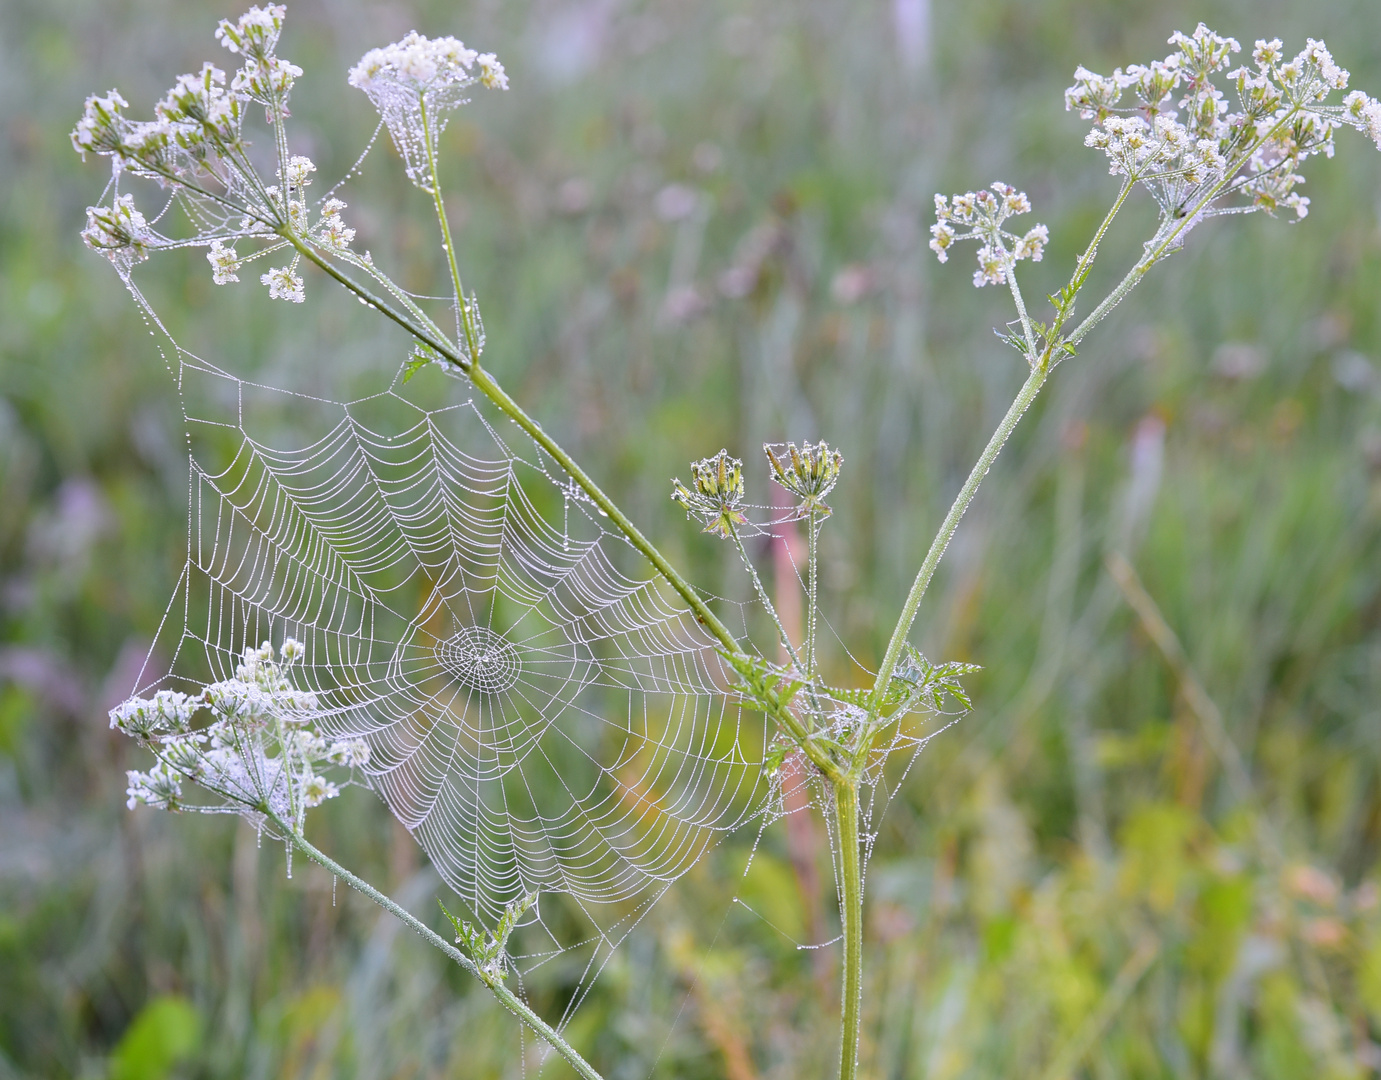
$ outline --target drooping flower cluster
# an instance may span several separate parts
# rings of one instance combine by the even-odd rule
[[[1029,212],[1032,206],[1026,194],[1005,183],[997,182],[988,190],[958,194],[949,199],[938,193],[935,197],[936,223],[931,227],[932,239],[929,245],[941,262],[947,262],[949,249],[958,241],[973,239],[980,245],[977,255],[979,268],[974,274],[974,285],[1003,284],[1017,261],[1028,259],[1038,262],[1042,260],[1049,233],[1045,225],[1037,225],[1020,236],[1003,228],[1008,218]]]
[[[356,769],[368,764],[370,750],[362,740],[328,741],[314,729],[321,712],[315,693],[295,686],[291,671],[305,656],[304,646],[288,637],[276,653],[270,642],[245,651],[234,678],[211,683],[194,695],[162,689],[149,699],[132,697],[110,712],[110,725],[141,742],[157,759],[149,770],[128,772],[128,807],[143,804],[162,809],[241,813],[261,824],[271,817],[300,830],[305,811],[339,794],[339,785],[322,774],[325,767]],[[212,801],[187,795],[187,787],[197,788]]]
[[[1192,218],[1190,224],[1218,213],[1288,209],[1303,218],[1310,202],[1294,189],[1304,181],[1297,169],[1306,158],[1318,154],[1333,156],[1333,132],[1344,123],[1363,131],[1381,146],[1381,104],[1357,90],[1337,104],[1327,104],[1333,92],[1346,89],[1350,74],[1338,66],[1323,42],[1311,39],[1294,58],[1286,61],[1280,40],[1257,40],[1252,55],[1253,65],[1226,71],[1242,48],[1235,39],[1216,34],[1201,23],[1191,36],[1176,32],[1168,41],[1175,48],[1163,61],[1117,69],[1108,77],[1079,66],[1065,95],[1066,107],[1096,122],[1085,143],[1108,154],[1111,172],[1145,185],[1157,200],[1165,220]],[[1213,79],[1223,72],[1236,101]]]
[[[133,265],[147,259],[149,247],[157,245],[162,238],[151,229],[142,213],[135,208],[132,195],[115,196],[110,207],[87,207],[87,225],[81,235],[87,246],[105,256],[123,273],[127,273]]]
[[[368,51],[348,74],[349,84],[365,92],[379,111],[404,162],[408,177],[423,190],[432,190],[435,143],[446,123],[445,114],[467,101],[466,90],[477,83],[489,89],[508,89],[508,81],[503,66],[492,53],[480,54],[452,36],[430,39],[412,30],[400,41]]]
[[[315,222],[305,194],[317,166],[304,155],[291,156],[277,169],[276,183],[266,184],[252,171],[243,134],[244,106],[251,101],[264,105],[268,122],[275,125],[288,115],[287,98],[301,69],[275,56],[286,8],[272,5],[252,8],[237,21],[221,20],[215,37],[244,63],[227,86],[226,72],[206,62],[199,73],[183,75],[156,106],[154,121],[140,122],[125,117],[126,102],[117,91],[90,97],[71,137],[75,149],[110,156],[115,180],[110,207],[90,207],[84,239],[126,274],[152,250],[186,245],[155,232],[128,194],[119,194],[118,181],[124,173],[157,180],[201,227],[193,243],[204,244],[215,285],[237,284],[242,264],[290,245],[293,235],[327,253],[358,261],[349,248],[356,234],[340,216],[346,205],[341,199],[327,198]],[[301,255],[295,252],[288,265],[272,268],[258,276],[271,298],[300,303],[304,298],[304,282],[297,272]],[[235,245],[237,240],[257,241],[260,250],[242,255]]]
[[[823,500],[837,484],[843,463],[843,454],[822,440],[817,446],[805,441],[799,449],[795,443],[777,444],[764,444],[764,449],[774,481],[801,500],[796,512],[803,516],[811,514],[829,515],[832,510]]]
[[[722,449],[717,454],[692,463],[692,483],[688,487],[678,479],[673,481],[672,499],[684,507],[688,516],[697,516],[705,522],[704,531],[728,538],[732,536],[737,526],[746,523],[747,519],[741,511],[745,490],[741,459],[731,457],[726,450]]]
[[[85,241],[110,259],[124,275],[156,249],[182,246],[187,242],[158,235],[134,206],[131,195],[119,193],[119,182],[125,174],[157,181],[200,227],[195,242],[205,245],[216,284],[235,283],[242,260],[232,245],[236,239],[252,236],[279,243],[276,231],[292,213],[292,197],[285,202],[276,187],[265,187],[251,169],[244,134],[245,106],[252,101],[265,106],[271,124],[287,115],[287,99],[301,69],[274,55],[286,8],[272,5],[252,8],[236,22],[222,20],[215,37],[244,62],[227,84],[227,73],[212,62],[204,63],[198,72],[181,75],[155,107],[153,120],[139,121],[126,116],[128,102],[116,91],[89,97],[71,136],[72,145],[84,157],[88,151],[110,158],[113,178],[111,206],[89,208]]]
[[[282,4],[263,7],[253,7],[235,23],[222,20],[215,36],[230,51],[241,56],[244,62],[227,85],[226,71],[207,61],[199,72],[181,75],[156,107],[154,121],[134,121],[123,113],[129,104],[115,91],[87,98],[84,113],[71,134],[73,147],[84,156],[89,151],[110,157],[116,177],[125,169],[176,189],[183,183],[214,184],[236,199],[254,190],[246,185],[235,153],[243,148],[244,105],[252,100],[266,106],[271,120],[286,114],[289,93],[301,69],[273,55],[286,11]]]

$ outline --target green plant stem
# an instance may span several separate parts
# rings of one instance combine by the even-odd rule
[[[439,172],[436,160],[433,134],[428,123],[424,98],[419,100],[431,180],[431,192],[441,232],[457,306],[457,320],[464,335],[471,359],[477,363],[479,356],[478,343],[471,320],[458,269],[458,263],[447,215],[440,188]]]
[[[739,651],[737,640],[708,607],[695,590],[566,452],[519,406],[479,364],[473,364],[468,374],[473,384],[553,457],[587,494],[600,511],[604,513],[686,601],[700,622],[729,650]]]
[[[859,821],[859,780],[850,774],[833,784],[833,808],[840,852],[840,909],[843,937],[840,1080],[855,1080],[857,1075],[862,996],[862,887]]]
[[[432,193],[447,255],[461,323],[469,349],[468,358],[431,325],[423,326],[344,274],[294,234],[287,236],[302,254],[339,283],[445,357],[468,376],[473,384],[542,447],[565,471],[686,602],[699,622],[728,650],[739,651],[737,639],[715,615],[696,591],[571,457],[479,364],[477,346],[466,310],[456,256],[439,183],[430,136],[427,138],[428,157],[432,175]]]
[[[803,666],[794,646],[754,566],[748,556],[744,545],[737,529],[729,523],[730,537],[734,543],[742,561],[750,576],[756,592],[778,631],[780,640],[792,662],[799,668]]]
[[[818,585],[818,527],[816,510],[812,507],[807,516],[808,534],[808,584],[806,637],[804,647],[807,679],[813,680],[816,672],[816,648]]]
[[[386,895],[336,862],[305,839],[303,835],[273,814],[269,814],[270,819],[280,828],[298,850],[382,908],[399,919],[468,972],[484,982],[504,1007],[528,1026],[554,1049],[584,1080],[603,1080],[600,1074],[553,1028],[548,1024],[502,982],[485,976],[472,959]]]
[[[1033,369],[988,443],[957,496],[937,533],[917,574],[896,624],[874,684],[873,699],[875,706],[883,700],[923,597],[936,569],[976,491],[1014,429],[1041,389],[1048,375],[1048,358],[1043,358]]]
[[[541,425],[516,403],[485,369],[465,358],[451,342],[433,328],[428,328],[398,310],[381,297],[343,273],[297,236],[289,235],[289,239],[303,256],[350,291],[403,328],[412,336],[428,345],[466,374],[474,385],[548,453],[641,553],[687,603],[696,617],[725,648],[737,652],[739,643],[693,588],[575,461],[542,429]]]
[[[1039,362],[1033,327],[1016,276],[1016,261],[1014,257],[1007,270],[1006,277],[1022,328],[1027,349],[1026,358],[1029,366],[1034,366]]]
[[[696,618],[729,652],[741,651],[736,639],[689,584],[580,466],[526,413],[478,363],[470,363],[433,325],[424,326],[345,274],[291,232],[286,236],[303,256],[351,292],[463,370],[477,388],[536,441],[569,474],[594,503],[622,531],[634,548],[644,555],[690,607]],[[809,759],[830,780],[840,774],[839,766],[812,741],[809,732],[783,703],[768,714],[794,739]]]

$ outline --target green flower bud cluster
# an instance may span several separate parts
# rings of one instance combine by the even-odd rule
[[[741,511],[745,491],[741,459],[731,457],[724,448],[716,454],[691,464],[692,484],[688,487],[678,479],[673,481],[674,487],[672,498],[686,509],[687,514],[701,517],[705,522],[704,531],[730,538],[736,526],[748,521]]]
[[[802,500],[796,509],[803,516],[811,514],[829,515],[832,509],[823,501],[837,483],[843,462],[842,452],[831,449],[824,440],[813,446],[806,441],[799,449],[795,443],[763,445],[772,473],[772,478],[783,488]]]

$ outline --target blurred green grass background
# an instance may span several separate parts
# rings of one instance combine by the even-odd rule
[[[1308,168],[1312,215],[1297,227],[1260,216],[1205,225],[1062,368],[984,485],[923,608],[916,638],[930,657],[979,662],[974,713],[891,779],[869,869],[864,1074],[873,1078],[1360,1077],[1381,1072],[1381,790],[1381,156],[1347,131],[1337,158]],[[1028,296],[1054,291],[1115,190],[1059,96],[1077,62],[1100,71],[1165,55],[1167,36],[1200,20],[1241,39],[1324,37],[1360,88],[1381,92],[1381,7],[1366,0],[1128,4],[1109,1],[533,0],[447,4],[304,0],[291,6],[282,52],[308,71],[294,95],[294,138],[330,178],[349,168],[375,121],[343,72],[365,50],[413,27],[498,51],[514,85],[458,115],[445,138],[463,269],[485,304],[489,366],[702,586],[743,597],[742,572],[667,500],[667,477],[723,445],[749,459],[749,483],[765,502],[768,478],[752,449],[767,439],[827,437],[846,453],[846,478],[824,539],[824,614],[863,663],[875,661],[924,546],[1023,373],[991,331],[1010,316],[1002,294],[971,289],[965,255],[941,268],[925,248],[931,195],[1007,179],[1029,192],[1053,239],[1044,262],[1023,271]],[[7,0],[0,17],[0,902],[0,1077],[563,1077],[484,992],[312,868],[285,877],[282,853],[236,822],[125,811],[123,770],[139,760],[107,727],[104,711],[130,691],[186,553],[186,470],[173,383],[116,277],[76,236],[104,173],[72,155],[66,136],[87,93],[118,85],[141,115],[178,74],[215,55],[214,20],[237,10],[165,0]],[[828,851],[819,819],[800,814],[757,835],[732,837],[651,912],[577,1011],[570,1037],[610,1077],[825,1077],[837,1052],[835,950],[795,947],[834,937]],[[151,261],[139,278],[184,345],[243,375],[330,394],[374,383],[401,361],[402,341],[309,276],[305,308],[272,305],[258,287],[216,291],[200,254]],[[415,289],[435,289],[442,265],[424,205],[381,145],[347,195],[360,241]],[[374,797],[354,790],[324,811],[317,842],[421,913],[442,887]],[[1175,634],[1245,763],[1250,787],[1233,784],[1202,715],[1103,565],[1109,551],[1124,552]],[[1104,249],[1101,284],[1132,261],[1153,218],[1142,202]],[[581,976],[554,963],[529,990],[555,1016]],[[459,387],[430,374],[438,404]]]

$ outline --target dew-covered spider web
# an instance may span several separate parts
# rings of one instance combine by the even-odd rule
[[[774,733],[760,714],[742,706],[717,640],[551,458],[515,424],[474,400],[428,409],[399,374],[381,390],[350,400],[334,400],[241,379],[175,344],[133,282],[125,279],[150,321],[171,345],[164,352],[177,380],[190,454],[187,558],[154,647],[139,694],[165,689],[199,693],[204,684],[233,677],[246,649],[294,638],[306,647],[295,678],[318,698],[320,732],[333,739],[363,738],[371,751],[364,778],[421,846],[441,877],[481,925],[494,926],[508,904],[538,895],[504,957],[521,978],[559,957],[574,985],[558,1025],[567,1023],[610,958],[668,887],[730,833],[750,824],[755,851],[770,820],[805,809],[824,794],[798,756],[783,769],[766,769]],[[901,722],[880,742],[866,782],[865,820],[875,820],[891,796],[882,763],[899,749],[906,768],[938,728]],[[746,648],[755,605],[716,597],[715,604]],[[780,518],[751,528],[765,539],[789,521]],[[790,575],[802,589],[805,568],[792,555]],[[826,702],[844,724],[850,707]],[[840,838],[830,834],[830,857],[837,862]],[[850,656],[860,678],[871,674]]]
[[[368,780],[474,915],[492,927],[507,903],[533,893],[568,897],[560,928],[547,925],[540,901],[515,961],[519,970],[574,947],[586,947],[582,989],[652,902],[726,833],[762,812],[770,785],[761,768],[768,736],[761,716],[737,706],[716,641],[540,448],[507,420],[491,420],[473,400],[430,411],[417,404],[401,380],[357,401],[331,401],[245,381],[177,347],[175,360],[191,455],[187,560],[153,655],[170,662],[167,672],[143,688],[191,689],[232,676],[245,648],[293,637],[306,646],[299,679],[321,702],[320,729],[332,738],[361,737],[369,744]]]

